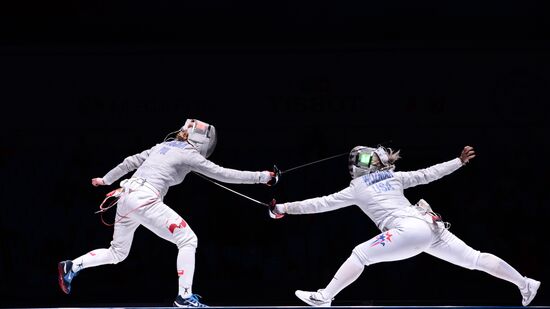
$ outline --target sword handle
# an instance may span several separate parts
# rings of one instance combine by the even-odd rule
[[[277,184],[281,175],[281,171],[278,169],[276,165],[273,165],[273,173],[275,174],[267,184],[269,186],[273,186]]]
[[[276,200],[273,198],[268,204],[269,206],[268,213],[271,219],[280,219],[284,217],[284,214],[279,214],[275,212]]]

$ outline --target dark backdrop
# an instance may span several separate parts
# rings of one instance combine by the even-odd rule
[[[464,145],[473,145],[479,155],[470,164],[442,180],[405,191],[412,203],[423,197],[452,224],[451,230],[476,249],[498,255],[526,275],[544,282],[533,305],[548,305],[548,295],[544,287],[549,278],[547,233],[548,115],[544,106],[548,100],[550,63],[546,28],[549,22],[541,1],[440,3],[436,1],[361,2],[299,1],[116,2],[18,2],[3,9],[0,57],[2,88],[0,163],[2,197],[0,223],[0,306],[170,305],[177,292],[176,247],[142,228],[137,231],[130,256],[121,264],[84,270],[74,281],[72,295],[63,295],[57,285],[56,263],[108,245],[112,232],[93,214],[105,194],[117,186],[93,188],[89,179],[102,176],[127,156],[149,148],[192,116],[216,125],[220,139],[211,160],[223,166],[246,170],[266,170],[277,164],[282,170],[352,149],[355,145],[383,145],[403,150],[398,170],[415,170],[456,157]],[[172,188],[164,200],[187,220],[199,237],[194,289],[209,305],[301,305],[292,292],[323,288],[354,247],[378,233],[371,221],[355,206],[328,213],[271,220],[264,208],[190,174],[181,185]],[[480,272],[463,269],[423,254],[408,260],[370,266],[356,282],[337,296],[335,305],[519,305],[521,297],[514,285]],[[343,157],[287,173],[273,189],[262,185],[229,185],[260,200],[292,201],[329,194],[348,186],[347,160]]]

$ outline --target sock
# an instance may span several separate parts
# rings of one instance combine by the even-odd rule
[[[72,261],[73,263],[72,268],[73,272],[77,272],[83,269],[90,267],[108,264],[112,264],[116,263],[116,259],[114,257],[112,253],[109,249],[97,249],[77,258]]]
[[[179,295],[185,298],[189,298],[192,294],[192,287],[193,279],[195,264],[195,247],[184,247],[179,250],[177,260],[178,283],[179,287],[178,291]]]
[[[364,269],[364,266],[353,253],[341,266],[336,273],[331,281],[324,290],[320,291],[322,295],[325,300],[330,300],[336,296],[339,292],[353,282],[360,276]]]
[[[510,265],[498,257],[494,255],[487,253],[481,253],[477,263],[476,269],[484,271],[496,277],[501,279],[506,280],[516,285],[520,289],[524,289],[526,285],[526,282],[524,277]]]

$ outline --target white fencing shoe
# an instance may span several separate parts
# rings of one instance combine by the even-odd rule
[[[535,280],[530,278],[525,277],[526,281],[526,285],[524,289],[520,289],[523,298],[522,301],[523,306],[527,306],[534,298],[541,283],[541,282]]]
[[[295,294],[299,299],[308,304],[315,307],[330,307],[331,305],[332,299],[330,300],[326,300],[320,292],[322,290],[320,290],[316,292],[311,292],[305,291],[297,290],[296,289]]]

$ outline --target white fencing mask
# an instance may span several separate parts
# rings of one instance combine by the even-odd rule
[[[202,121],[195,119],[187,119],[184,125],[180,131],[184,131],[187,130],[188,136],[188,142],[194,146],[198,150],[200,154],[207,158],[212,154],[215,148],[217,141],[216,131],[214,126]]]

